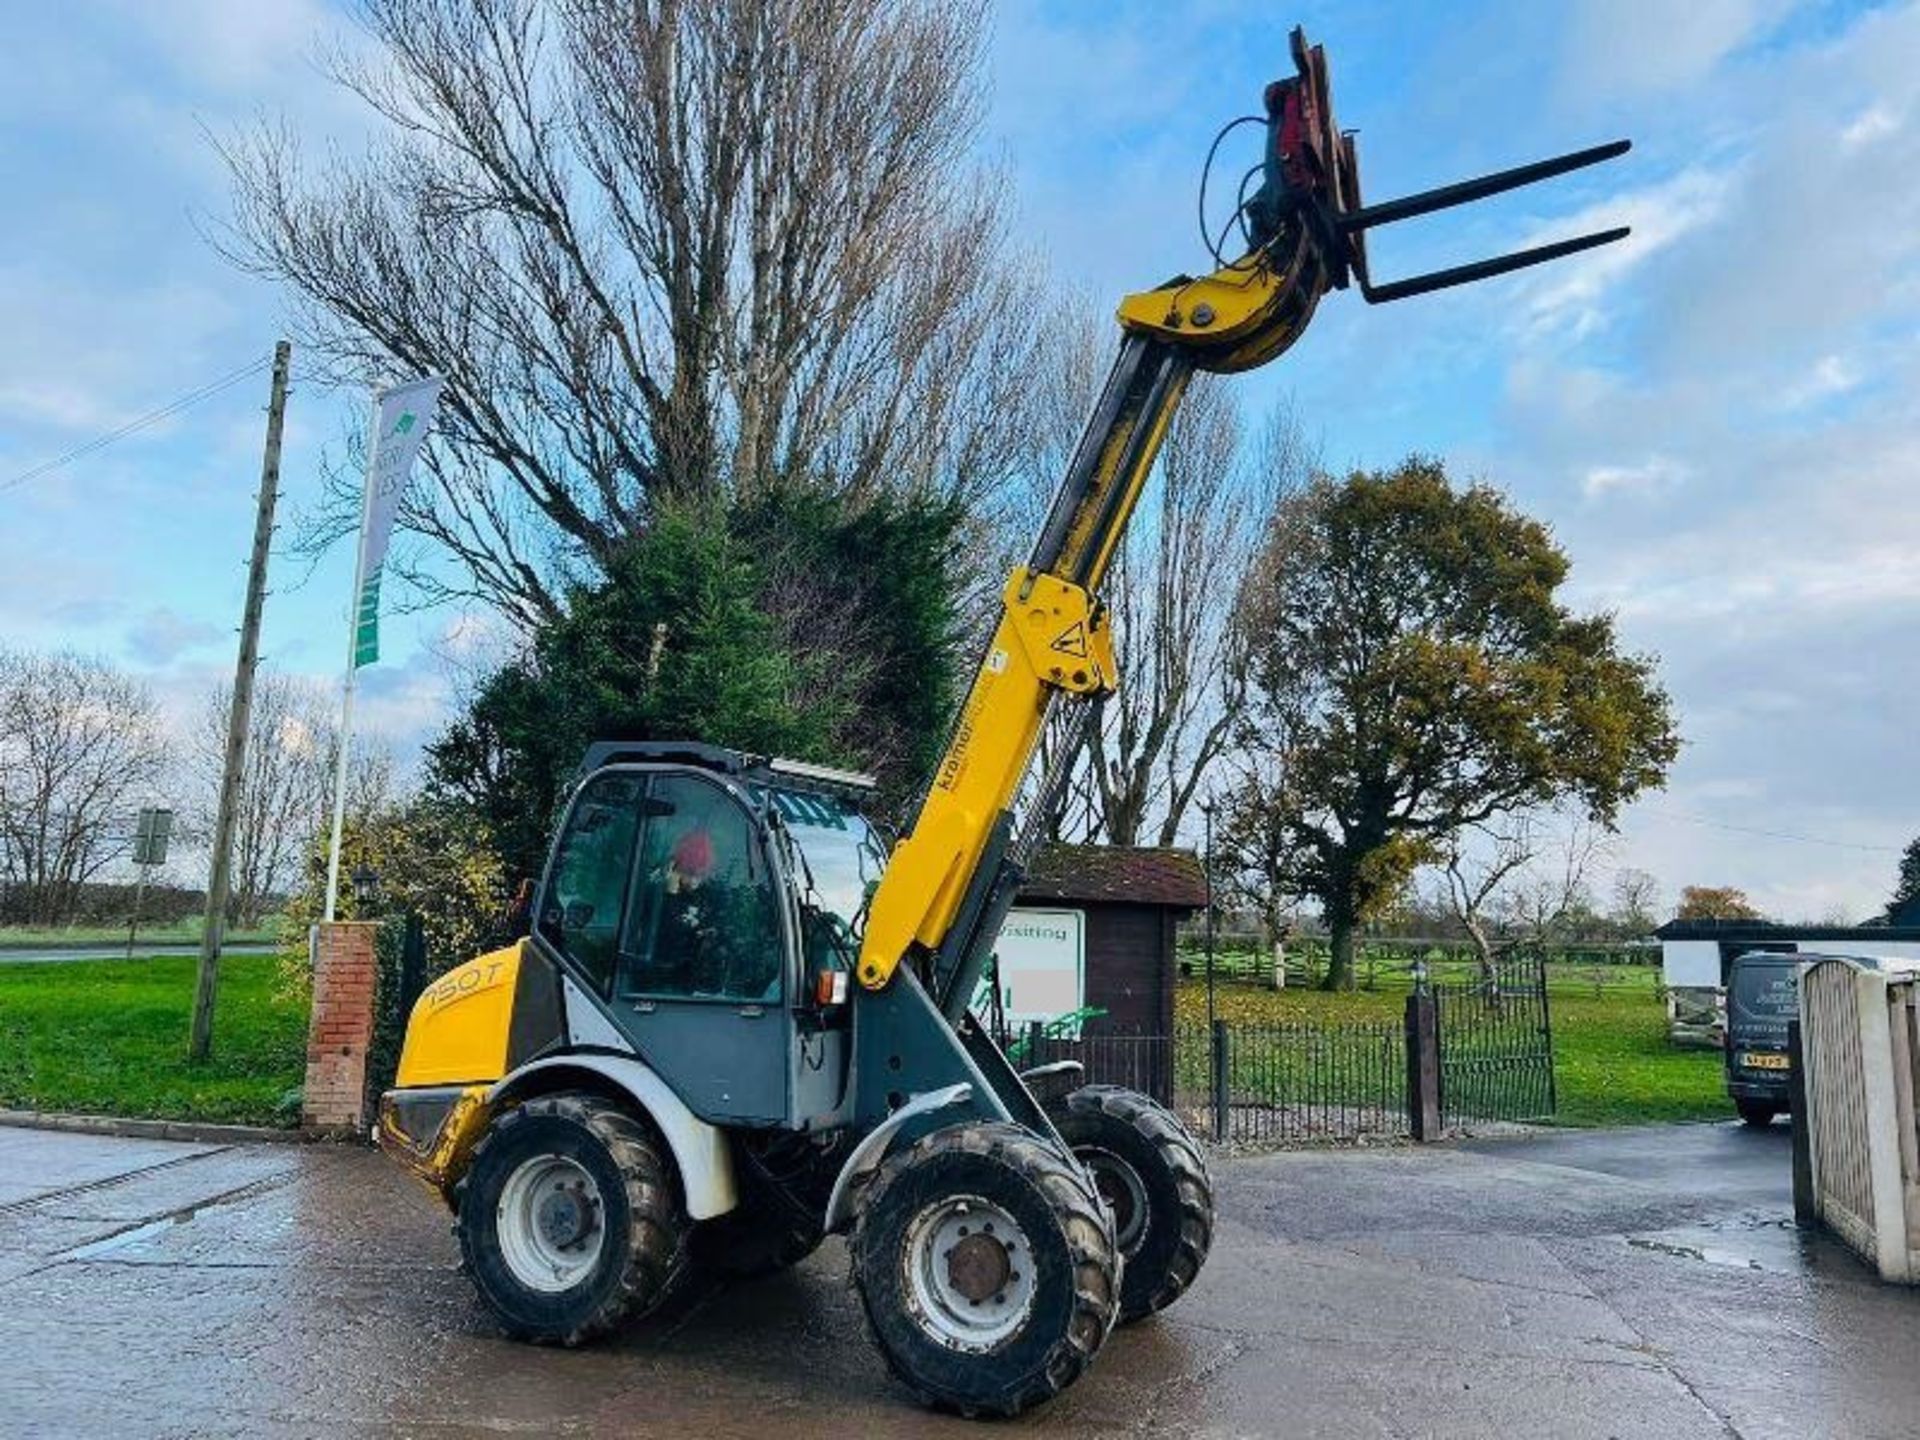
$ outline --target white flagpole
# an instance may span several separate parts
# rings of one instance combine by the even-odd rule
[[[339,733],[325,902],[323,919],[328,922],[335,920],[344,818],[345,795],[350,764],[352,712],[357,684],[357,650],[363,597],[366,533],[375,479],[379,441],[379,399],[376,393],[365,479],[361,520],[355,543],[356,562],[349,616],[347,660]]]
[[[344,817],[345,794],[349,768],[351,725],[356,683],[356,669],[350,664],[345,681],[340,726],[339,753],[335,781],[324,920],[330,923],[335,919]]]

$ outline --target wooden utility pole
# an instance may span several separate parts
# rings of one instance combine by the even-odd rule
[[[284,339],[275,346],[266,437],[249,574],[234,681],[215,830],[191,1030],[190,1055],[194,1061],[205,1060],[210,1053],[214,1010],[229,888],[231,840],[244,764],[275,508],[279,486],[280,458],[291,347]]]

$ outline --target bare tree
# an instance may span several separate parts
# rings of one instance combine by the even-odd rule
[[[1245,629],[1246,578],[1263,550],[1262,523],[1281,495],[1297,487],[1309,469],[1306,449],[1290,411],[1276,411],[1251,456],[1243,454],[1241,417],[1225,386],[1211,377],[1199,377],[1170,427],[1160,462],[1160,484],[1130,531],[1107,587],[1122,681],[1090,743],[1100,829],[1111,844],[1172,843],[1215,762],[1226,750],[1244,708],[1251,667]]]
[[[1284,821],[1292,803],[1285,792],[1288,782],[1283,736],[1241,730],[1237,744],[1226,759],[1234,778],[1225,787],[1215,812],[1213,864],[1217,883],[1226,903],[1258,913],[1272,954],[1272,988],[1285,987],[1285,941],[1291,930],[1291,907],[1299,895],[1292,882],[1293,838]]]
[[[131,848],[136,808],[151,797],[169,759],[158,709],[147,689],[99,658],[64,652],[44,656],[0,650],[0,879],[5,881],[10,917],[29,923],[60,924],[71,920],[85,884]]]
[[[333,700],[318,685],[285,675],[263,671],[256,680],[232,843],[229,924],[243,929],[257,926],[271,901],[289,894],[300,881],[300,861],[328,820],[332,775],[328,761],[334,752]],[[224,760],[231,685],[223,684],[207,697],[193,743],[190,765],[196,790],[188,812],[195,831],[204,836],[212,832]]]
[[[1643,869],[1624,867],[1616,872],[1613,880],[1610,918],[1627,939],[1647,936],[1660,922],[1662,898],[1660,885],[1656,877]]]
[[[1484,983],[1495,988],[1499,956],[1518,944],[1543,948],[1565,940],[1593,916],[1587,877],[1609,844],[1610,831],[1578,816],[1562,827],[1555,827],[1550,816],[1521,812],[1493,818],[1450,835],[1441,865],[1449,908],[1473,943]]]
[[[1528,816],[1521,815],[1498,824],[1487,821],[1451,836],[1441,870],[1445,880],[1445,896],[1452,914],[1462,924],[1474,946],[1484,980],[1492,981],[1500,947],[1499,923],[1493,910],[1500,891],[1510,878],[1534,859],[1539,842],[1538,832]]]
[[[998,186],[975,160],[985,28],[982,0],[359,0],[375,58],[334,57],[330,71],[384,122],[385,135],[364,158],[311,164],[285,129],[267,124],[222,145],[234,182],[234,216],[221,245],[243,267],[288,285],[300,306],[306,349],[341,380],[438,371],[450,379],[439,436],[400,524],[458,560],[464,580],[396,556],[422,595],[476,594],[526,621],[557,613],[568,577],[599,569],[662,500],[746,494],[777,483],[821,485],[854,497],[902,488],[977,497],[1007,477],[1017,458],[1030,349],[1041,332],[1021,269],[1007,262]],[[338,502],[319,518],[316,541],[351,527],[351,506]]]
[[[1534,862],[1516,874],[1502,901],[1503,918],[1517,940],[1541,949],[1571,938],[1594,914],[1588,876],[1610,849],[1614,835],[1608,827],[1585,817],[1574,816],[1555,832],[1542,837]]]

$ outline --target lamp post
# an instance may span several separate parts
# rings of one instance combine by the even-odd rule
[[[1216,1017],[1215,968],[1215,910],[1213,832],[1213,805],[1210,800],[1202,805],[1204,825],[1204,865],[1206,884],[1205,973],[1209,1030],[1211,1035]]]

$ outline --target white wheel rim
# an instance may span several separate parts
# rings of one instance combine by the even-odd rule
[[[502,1257],[514,1278],[529,1289],[550,1294],[566,1292],[585,1280],[597,1266],[605,1240],[602,1198],[593,1177],[578,1161],[555,1153],[530,1158],[514,1169],[503,1186],[496,1210],[497,1232]]]
[[[908,1230],[904,1259],[910,1304],[916,1320],[930,1337],[947,1348],[968,1353],[989,1351],[1019,1331],[1030,1314],[1036,1290],[1036,1258],[1022,1228],[1006,1210],[976,1195],[947,1197],[922,1209]]]
[[[1143,1181],[1134,1167],[1115,1153],[1099,1147],[1083,1147],[1075,1152],[1088,1171],[1101,1198],[1114,1220],[1117,1247],[1123,1255],[1132,1255],[1137,1252],[1150,1226],[1151,1212]]]

